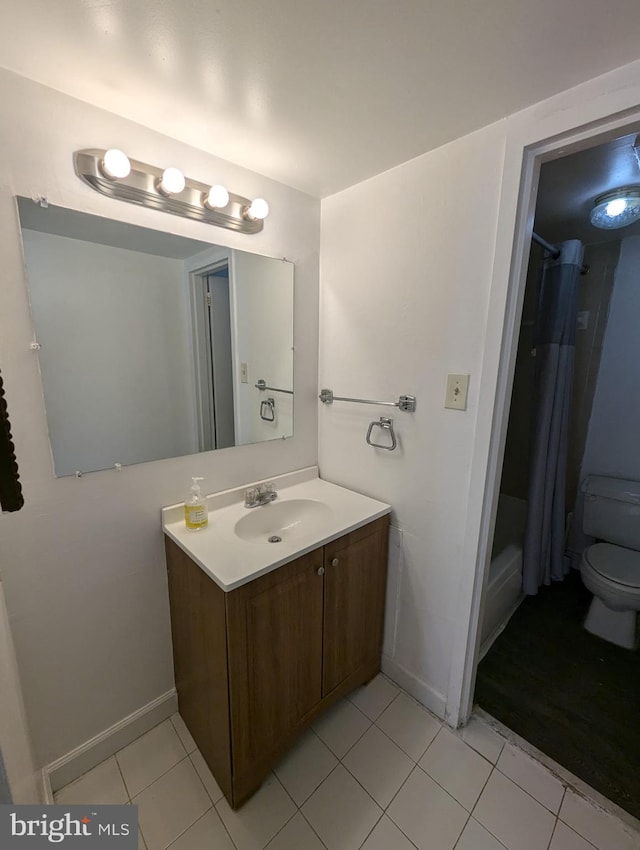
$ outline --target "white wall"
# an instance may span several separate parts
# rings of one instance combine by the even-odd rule
[[[0,72],[0,132],[0,360],[26,503],[19,513],[0,515],[0,562],[30,727],[39,764],[50,762],[171,689],[173,682],[166,581],[159,508],[182,499],[191,475],[203,475],[208,493],[315,463],[317,455],[317,329],[319,202],[308,196],[69,97],[6,72]],[[29,347],[33,338],[14,196],[46,195],[51,203],[270,256],[285,256],[295,263],[296,287],[296,427],[293,439],[230,449],[89,474],[81,478],[54,478],[47,435],[41,382],[36,357]],[[175,165],[197,180],[226,183],[238,195],[267,197],[271,211],[261,235],[247,236],[102,197],[83,184],[73,173],[72,152],[83,147],[119,147],[143,162]]]
[[[238,412],[238,426],[237,441],[243,443],[275,439],[292,433],[293,397],[284,393],[257,390],[255,384],[260,379],[266,380],[268,386],[286,389],[292,389],[293,371],[292,339],[289,329],[293,312],[294,287],[291,277],[292,267],[278,259],[258,257],[235,251],[233,255],[231,276],[234,295],[236,378],[235,388]],[[260,403],[270,397],[275,401],[275,418],[273,422],[263,421],[260,416]],[[240,383],[239,369],[242,362],[248,365],[248,383]]]
[[[24,229],[23,238],[32,311],[38,341],[43,346],[38,356],[43,377],[48,426],[51,435],[57,476],[113,467],[116,462],[126,465],[196,452],[198,444],[194,418],[195,407],[188,295],[183,261]]]
[[[640,450],[638,444],[640,423],[640,236],[625,238],[622,242],[605,334],[582,468],[582,475],[597,474],[640,480]]]
[[[418,698],[457,725],[470,705],[482,589],[486,582],[508,408],[529,247],[525,229],[533,226],[536,173],[526,155],[533,148],[543,157],[558,155],[563,144],[578,145],[602,131],[603,121],[613,115],[607,130],[622,136],[632,121],[638,121],[640,98],[640,63],[636,62],[565,92],[323,201],[322,207],[320,384],[341,395],[395,399],[403,392],[417,395],[416,414],[394,413],[402,446],[394,453],[378,452],[363,445],[367,423],[388,410],[336,403],[320,411],[320,468],[323,476],[390,502],[394,508],[384,667]],[[443,410],[446,372],[471,373],[469,405],[466,412]]]
[[[322,202],[320,386],[332,388],[337,395],[394,400],[404,393],[418,397],[414,414],[337,402],[320,410],[320,468],[323,476],[389,502],[394,508],[392,523],[399,531],[392,536],[392,558],[388,593],[385,668],[434,709],[443,713],[447,693],[457,592],[461,578],[461,560],[482,351],[491,277],[504,146],[504,127],[499,123],[418,158]],[[392,415],[400,444],[395,452],[378,451],[365,445],[366,426],[381,415]],[[471,372],[468,411],[444,410],[446,372]],[[381,197],[390,214],[383,213],[379,205]]]

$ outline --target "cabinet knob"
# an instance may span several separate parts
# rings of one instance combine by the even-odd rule
[[[336,557],[331,560],[331,565],[335,567],[339,565],[339,559]]]
[[[324,575],[325,571],[325,569],[323,566],[319,566],[316,571],[317,575],[321,576]]]

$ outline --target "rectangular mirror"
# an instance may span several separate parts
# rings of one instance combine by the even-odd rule
[[[56,476],[62,476],[293,436],[293,264],[286,262],[53,206],[44,208],[29,199],[18,197],[18,204],[32,313],[37,338],[48,425]]]

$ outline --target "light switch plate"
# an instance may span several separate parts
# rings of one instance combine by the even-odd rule
[[[248,366],[246,362],[241,362],[241,383],[248,383]]]
[[[466,410],[467,404],[469,374],[449,374],[447,377],[447,384],[445,402],[445,408],[462,410]]]

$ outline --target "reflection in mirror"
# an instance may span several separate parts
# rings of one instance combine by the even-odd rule
[[[53,206],[42,208],[29,199],[17,198],[32,311],[37,341],[49,432],[56,475],[61,476],[293,436],[293,264],[286,262]],[[272,414],[264,416],[266,397],[273,399]],[[276,391],[257,387],[261,380]]]

